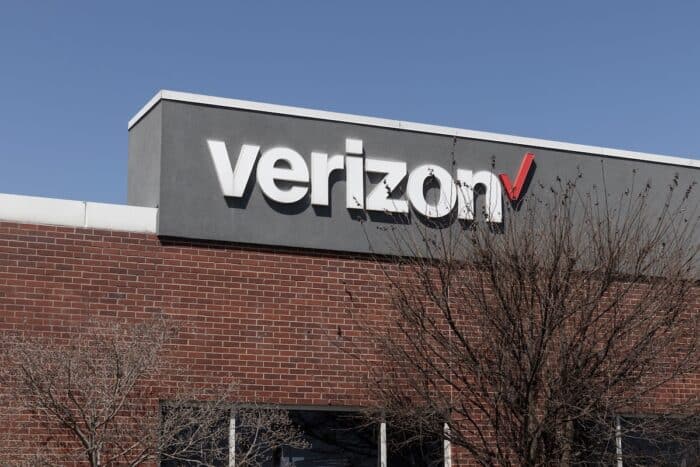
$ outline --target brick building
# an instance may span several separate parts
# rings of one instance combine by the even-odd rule
[[[622,181],[631,168],[657,178],[679,172],[683,182],[698,180],[698,161],[300,109],[162,91],[130,121],[128,206],[0,194],[0,329],[60,336],[94,317],[141,318],[163,312],[185,330],[168,347],[168,358],[202,381],[238,380],[243,399],[290,408],[297,422],[332,430],[365,404],[361,365],[347,353],[337,333],[354,331],[346,313],[346,292],[351,287],[362,303],[377,310],[377,325],[382,325],[381,311],[389,306],[382,293],[382,274],[370,256],[369,241],[381,246],[379,234],[371,230],[367,239],[358,220],[381,224],[387,211],[403,214],[415,210],[428,217],[441,215],[439,202],[428,199],[421,190],[428,174],[437,174],[441,187],[450,182],[450,158],[457,159],[458,180],[484,189],[446,202],[466,220],[475,217],[474,196],[494,223],[502,221],[501,198],[512,195],[510,188],[503,189],[493,163],[522,186],[526,178],[548,179],[605,161],[609,180]],[[353,454],[343,448],[343,438],[333,448],[311,435],[312,450],[285,454],[300,465],[373,465],[388,457],[390,465],[407,465],[402,453],[388,452],[381,435],[391,437],[391,427],[382,427]],[[422,454],[444,458],[444,465],[459,464],[448,443],[439,443]],[[382,179],[403,196],[384,195]],[[535,155],[537,167],[523,166],[526,153]],[[159,381],[164,391],[174,382]],[[22,429],[42,431],[31,424]]]

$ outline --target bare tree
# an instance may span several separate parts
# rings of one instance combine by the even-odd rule
[[[258,466],[270,460],[273,466],[280,465],[281,448],[286,447],[298,449],[308,449],[310,446],[299,430],[293,423],[287,411],[274,408],[256,407],[242,407],[235,410],[234,415],[236,435],[235,466],[250,467]]]
[[[698,398],[698,220],[696,207],[689,202],[691,188],[681,191],[675,178],[657,209],[650,185],[630,189],[614,200],[602,186],[585,192],[577,186],[580,178],[550,187],[541,187],[509,210],[502,226],[480,221],[454,229],[441,224],[398,227],[386,233],[398,255],[376,259],[384,275],[390,305],[386,325],[377,327],[376,310],[370,309],[348,288],[354,318],[377,352],[374,361],[358,350],[353,351],[368,367],[368,397],[377,402],[372,413],[397,429],[445,439],[467,451],[480,465],[568,465],[599,462],[615,463],[633,452],[621,453],[620,438],[659,442],[669,449],[686,449],[689,438],[697,444]],[[670,430],[668,426],[687,427],[694,421],[696,429]],[[667,441],[653,439],[661,433]]]
[[[23,457],[19,454],[12,459],[12,451],[19,451],[19,446],[4,446],[5,457],[0,464],[54,465],[70,462],[87,462],[90,466],[138,465],[159,460],[170,465],[225,465],[231,454],[228,447],[230,413],[236,412],[235,387],[199,389],[176,388],[165,395],[165,402],[155,388],[168,367],[163,357],[164,347],[176,331],[167,320],[160,318],[133,324],[111,322],[72,332],[64,342],[46,338],[19,336],[5,336],[2,378],[3,385],[20,409],[28,413],[46,429],[50,442]],[[300,435],[290,423],[283,423],[284,413],[270,416],[265,412],[246,409],[249,417],[258,414],[258,432],[265,432],[265,444],[255,444],[246,448],[261,458],[275,447],[275,443],[297,443]],[[240,466],[250,465],[239,461]]]

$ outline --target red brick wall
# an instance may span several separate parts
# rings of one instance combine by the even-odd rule
[[[192,375],[211,381],[235,378],[247,395],[261,401],[290,404],[337,405],[362,405],[362,397],[358,391],[359,365],[338,347],[344,341],[337,336],[353,332],[347,312],[347,290],[351,289],[367,305],[376,306],[382,301],[380,269],[366,258],[316,252],[257,248],[245,246],[158,238],[154,235],[7,223],[0,223],[0,331],[17,330],[56,336],[67,333],[70,327],[101,317],[137,319],[162,312],[175,321],[180,331],[168,349],[171,356]]]
[[[363,406],[360,364],[341,348],[344,341],[338,333],[348,336],[354,333],[347,311],[347,291],[350,287],[365,305],[380,307],[382,294],[380,270],[366,258],[307,251],[261,248],[230,244],[161,239],[153,235],[0,222],[0,332],[15,331],[63,339],[75,328],[102,318],[140,319],[163,312],[180,330],[167,349],[169,359],[191,380],[212,383],[239,382],[242,400],[299,405]],[[175,381],[159,380],[157,390],[167,390]],[[28,423],[23,430],[42,431],[34,424]]]
[[[46,336],[66,337],[73,327],[105,317],[139,319],[163,312],[176,323],[181,331],[168,347],[169,358],[195,380],[214,383],[236,380],[240,385],[242,399],[294,405],[361,406],[364,402],[361,365],[342,349],[342,336],[359,335],[348,315],[348,290],[381,321],[387,307],[380,268],[368,257],[344,254],[159,238],[154,235],[9,223],[0,223],[0,331],[19,331]],[[165,390],[174,383],[164,378],[157,389]],[[696,379],[687,390],[698,391]]]

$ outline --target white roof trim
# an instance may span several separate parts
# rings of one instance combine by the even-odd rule
[[[513,144],[536,148],[540,148],[636,160],[696,168],[700,168],[700,160],[690,157],[679,157],[576,144],[486,132],[394,120],[278,105],[173,91],[161,90],[128,122],[129,130],[161,100],[167,100],[220,107],[245,110],[323,120],[426,133]]]
[[[7,194],[0,194],[0,222],[4,221],[24,223],[100,229],[129,232],[150,233],[156,233],[157,208],[153,208],[79,201],[38,197]]]

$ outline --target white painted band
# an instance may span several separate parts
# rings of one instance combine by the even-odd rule
[[[129,232],[156,233],[157,208],[153,208],[79,201],[7,194],[0,194],[0,221],[4,221],[35,224],[54,225],[85,228],[91,228]]]

